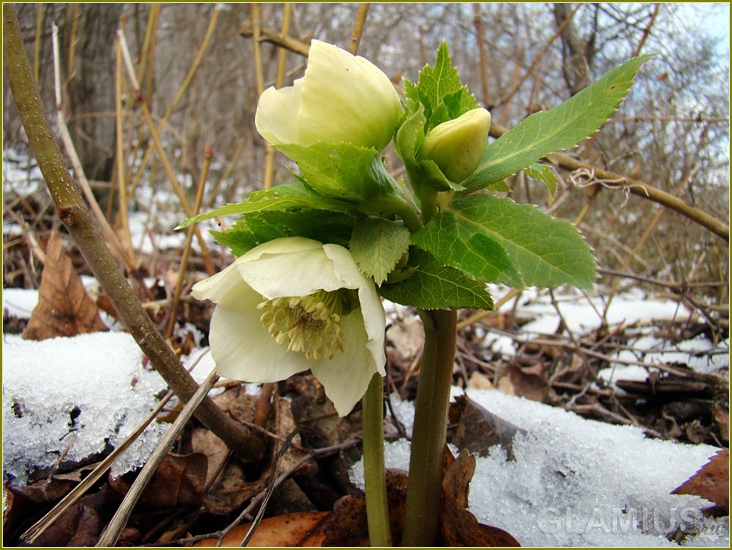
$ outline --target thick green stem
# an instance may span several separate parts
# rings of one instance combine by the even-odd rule
[[[369,385],[363,400],[363,448],[366,503],[369,534],[371,546],[376,547],[392,546],[385,474],[383,436],[383,378],[379,373],[375,373]]]
[[[443,459],[445,446],[450,390],[455,357],[457,312],[453,310],[419,310],[424,325],[425,342],[416,401],[407,491],[403,546],[436,546],[439,521],[439,511],[443,474]]]
[[[4,6],[3,37],[4,69],[30,145],[61,219],[99,282],[103,292],[109,297],[125,326],[154,366],[178,397],[185,401],[190,399],[198,387],[195,381],[181,365],[175,354],[166,343],[135,296],[107,247],[64,162],[46,116],[35,81],[32,75],[14,9],[10,6]],[[205,398],[195,414],[201,422],[228,444],[231,449],[245,459],[257,459],[264,453],[264,444],[259,438],[251,436],[251,432],[226,414],[209,398]]]

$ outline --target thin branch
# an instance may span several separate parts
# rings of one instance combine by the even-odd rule
[[[593,172],[595,176],[606,183],[606,187],[617,189],[627,189],[632,194],[667,207],[681,215],[708,229],[726,241],[729,241],[729,225],[719,220],[697,208],[689,205],[682,200],[643,181],[595,167],[590,164],[577,160],[564,153],[553,153],[546,156],[547,160],[568,170],[575,170],[582,169]],[[492,122],[490,130],[491,137],[498,138],[510,129]]]

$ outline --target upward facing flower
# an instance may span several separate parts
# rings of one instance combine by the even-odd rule
[[[293,86],[280,89],[269,88],[261,95],[255,118],[256,129],[273,146],[292,144],[306,147],[318,142],[339,143],[344,142],[381,151],[391,140],[395,127],[402,113],[400,100],[389,78],[379,69],[369,61],[332,45],[314,39],[310,46],[307,66],[304,77],[295,80]]]
[[[293,374],[309,369],[323,385],[340,416],[347,415],[365,392],[374,373],[385,375],[384,329],[385,314],[374,284],[360,273],[348,250],[338,245],[321,243],[300,237],[287,237],[268,242],[249,251],[221,272],[195,285],[192,291],[194,298],[211,300],[217,304],[211,320],[209,341],[218,372],[225,377],[256,382],[273,382],[286,379]]]

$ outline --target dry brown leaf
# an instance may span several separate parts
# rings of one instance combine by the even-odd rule
[[[215,477],[220,473],[229,457],[230,452],[226,444],[217,436],[212,432],[205,428],[197,427],[191,432],[191,448],[194,453],[203,453],[207,458],[207,473],[205,483],[206,487],[210,487]]]
[[[549,390],[549,385],[544,378],[534,373],[527,373],[524,369],[512,364],[508,364],[501,372],[496,387],[502,392],[507,394],[521,397],[540,402],[545,400]]]
[[[99,310],[94,300],[89,296],[75,271],[70,257],[64,248],[58,231],[53,231],[47,246],[47,256],[39,291],[39,302],[32,312],[30,320],[22,335],[23,339],[38,340],[62,336],[73,336],[79,334],[108,330],[99,315]]]
[[[406,368],[410,366],[422,349],[425,337],[422,322],[419,317],[409,317],[400,322],[389,327],[386,332],[387,348],[391,364]]]
[[[322,545],[330,547],[341,547],[370,546],[365,497],[361,495],[350,495],[340,498],[334,507],[333,515],[325,522],[323,530],[326,535]],[[403,531],[408,473],[402,470],[394,469],[386,469],[387,495],[392,543],[396,546],[400,546]]]
[[[207,457],[201,453],[194,453],[183,455],[168,453],[163,459],[156,470],[154,475],[142,494],[139,504],[141,508],[148,510],[170,509],[181,506],[192,505],[197,505],[202,502],[207,470]],[[125,475],[115,478],[110,478],[110,484],[114,490],[121,494],[125,494],[129,489],[129,484]]]
[[[325,537],[321,526],[333,512],[316,512],[314,513],[293,513],[266,519],[260,523],[248,545],[252,547],[320,547]],[[249,531],[252,523],[247,523],[236,527],[225,537],[221,547],[238,547]],[[216,546],[216,539],[207,539],[194,545],[200,547]]]
[[[241,466],[234,462],[227,464],[220,477],[205,496],[203,504],[210,513],[218,515],[226,515],[242,507],[244,503],[264,490],[267,486],[270,477],[268,472],[256,481],[248,482]]]
[[[103,509],[111,497],[108,485],[103,485],[100,491],[83,497],[75,504],[69,508],[53,523],[35,539],[34,546],[62,547],[69,546],[95,546],[103,526]]]
[[[472,453],[476,453],[480,456],[487,456],[489,453],[488,448],[499,443],[507,452],[509,460],[513,460],[512,442],[516,434],[525,431],[491,413],[468,397],[464,395],[456,398],[455,404],[451,404],[451,409],[460,408],[459,422],[452,416],[451,420],[459,424],[451,443],[461,449],[466,449]],[[455,415],[455,411],[451,411],[451,415]]]
[[[705,465],[683,484],[672,491],[671,494],[679,494],[696,495],[712,502],[716,505],[706,510],[709,513],[716,516],[724,516],[729,514],[729,449],[722,449],[712,456],[709,462]]]

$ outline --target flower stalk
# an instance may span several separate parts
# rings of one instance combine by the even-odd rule
[[[371,381],[363,400],[363,451],[366,503],[368,526],[370,543],[372,547],[387,547],[392,545],[389,515],[383,448],[384,441],[383,434],[383,378],[376,372]]]
[[[457,310],[418,310],[424,326],[425,338],[423,357],[415,406],[415,413],[410,460],[404,531],[402,544],[407,547],[422,546],[436,546],[443,473],[443,460],[446,437],[449,401],[456,346]]]

